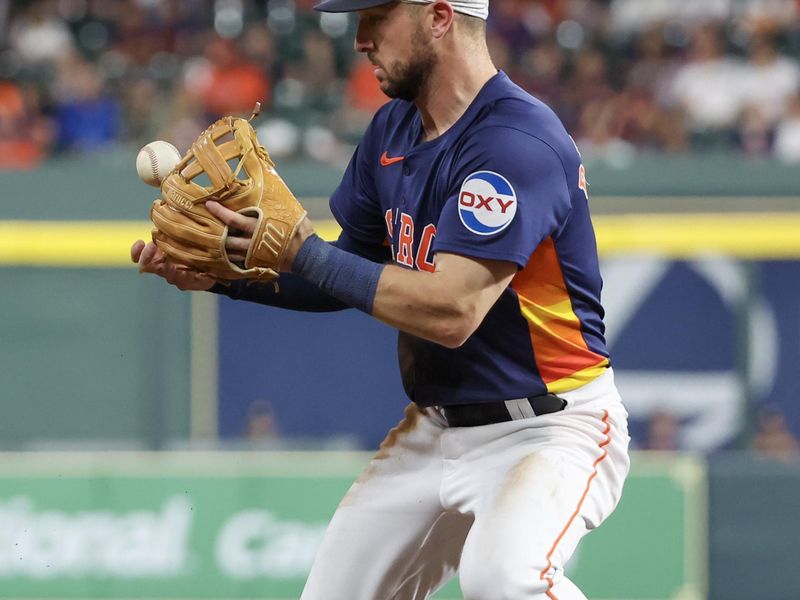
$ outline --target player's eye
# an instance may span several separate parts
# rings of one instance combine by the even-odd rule
[[[382,23],[386,21],[389,17],[390,11],[386,10],[382,10],[371,13],[362,14],[360,17],[360,21],[365,25],[377,25]]]
[[[374,26],[379,24],[386,20],[386,15],[373,15],[366,17],[362,18],[363,24],[367,26]]]

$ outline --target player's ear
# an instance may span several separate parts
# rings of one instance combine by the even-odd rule
[[[450,29],[453,23],[454,12],[452,7],[448,1],[437,0],[430,5],[433,16],[433,20],[431,26],[431,33],[435,39],[441,39]]]

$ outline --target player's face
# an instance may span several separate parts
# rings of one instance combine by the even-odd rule
[[[356,50],[367,54],[370,61],[376,66],[375,75],[379,82],[381,90],[389,97],[412,101],[418,98],[429,82],[437,60],[431,40],[426,34],[422,20],[423,6],[396,2],[359,12],[359,24],[355,42]]]

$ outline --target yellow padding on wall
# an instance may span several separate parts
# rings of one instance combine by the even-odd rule
[[[627,253],[634,254],[652,253],[675,258],[688,258],[712,254],[722,254],[747,259],[787,259],[800,258],[800,213],[771,213],[685,214],[639,214],[598,216],[594,218],[600,253],[606,255]]]
[[[112,267],[133,266],[130,259],[130,246],[138,239],[149,240],[152,224],[148,221],[135,222],[127,221],[0,221],[0,265],[10,266],[75,267]],[[337,239],[340,230],[335,223],[326,221],[317,224],[318,233],[326,239]]]
[[[137,239],[149,239],[151,226],[148,222],[85,221],[1,221],[0,226],[0,264],[26,266],[64,266],[85,267],[120,266],[130,263],[129,247]]]
[[[687,258],[711,254],[722,254],[748,259],[800,259],[800,213],[736,213],[732,214],[660,214],[601,215],[594,218],[601,255],[628,254],[656,254],[677,258]],[[136,239],[149,239],[151,226],[150,222],[106,221],[0,221],[0,266],[113,267],[131,266],[129,248]],[[327,240],[336,239],[340,230],[334,221],[317,221],[315,225],[319,234]]]

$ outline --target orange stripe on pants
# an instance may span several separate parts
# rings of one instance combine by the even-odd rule
[[[546,556],[547,560],[547,564],[540,574],[540,580],[546,581],[548,585],[546,596],[552,600],[558,600],[556,596],[550,591],[554,584],[552,578],[546,577],[546,573],[552,568],[552,557],[558,545],[578,515],[590,489],[591,483],[598,474],[597,468],[600,463],[608,456],[608,452],[605,448],[611,441],[610,431],[611,427],[608,421],[608,412],[604,410],[602,421],[605,425],[605,429],[603,433],[607,438],[599,444],[599,448],[603,449],[601,456],[593,462],[593,471],[588,479],[583,493],[579,501],[575,510],[570,517],[567,523],[555,540]]]

